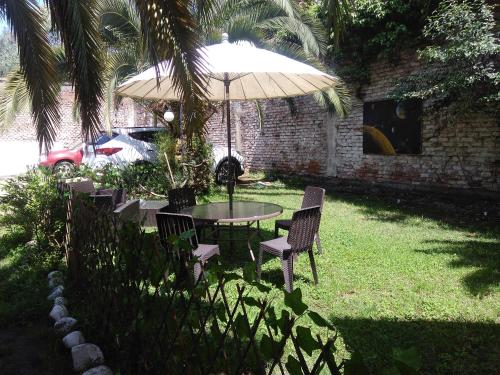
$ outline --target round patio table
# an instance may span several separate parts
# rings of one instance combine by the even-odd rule
[[[232,234],[233,224],[245,224],[247,231],[247,242],[252,260],[256,260],[251,246],[251,241],[252,237],[251,232],[256,233],[261,239],[260,230],[260,221],[272,218],[281,215],[283,211],[282,207],[273,203],[246,201],[234,201],[231,208],[228,202],[217,202],[198,205],[183,209],[180,213],[190,215],[197,220],[216,224],[218,233],[220,225],[229,224],[230,243],[232,248]],[[256,231],[250,231],[252,224],[256,224]]]

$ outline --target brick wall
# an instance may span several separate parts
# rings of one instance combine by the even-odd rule
[[[424,105],[422,140],[422,153],[418,155],[399,155],[395,156],[375,155],[364,155],[362,150],[363,144],[362,126],[363,116],[363,101],[372,101],[384,99],[393,87],[396,80],[419,69],[418,61],[411,55],[403,56],[398,66],[383,62],[374,63],[371,68],[372,81],[363,91],[363,99],[354,98],[352,113],[346,118],[336,120],[337,134],[336,148],[337,152],[337,176],[343,178],[353,178],[374,181],[408,183],[418,185],[442,185],[461,188],[480,187],[491,190],[499,190],[499,181],[497,160],[500,160],[500,128],[497,120],[480,114],[471,114],[459,120],[454,124],[444,124],[438,120],[436,116],[429,114]]]
[[[243,154],[250,169],[263,170],[276,170],[281,172],[364,180],[419,185],[434,185],[464,188],[478,188],[500,191],[500,129],[498,120],[479,114],[471,114],[451,125],[444,126],[426,111],[424,105],[422,154],[418,155],[403,155],[391,156],[363,154],[363,102],[385,99],[397,79],[419,69],[419,65],[415,57],[409,54],[402,57],[398,66],[382,61],[371,64],[372,79],[370,84],[363,88],[363,99],[353,97],[353,109],[346,119],[332,118],[316,105],[311,97],[295,98],[296,115],[292,115],[287,103],[282,100],[263,101],[263,125],[260,129],[257,111],[253,102],[232,103],[233,140],[239,145],[238,150]],[[209,139],[214,143],[225,144],[226,131],[220,117],[215,115],[209,123],[208,128]],[[436,133],[438,127],[443,129]]]
[[[232,127],[232,141],[236,149],[244,155],[246,166],[251,169],[258,170],[277,170],[282,172],[315,175],[325,175],[327,168],[327,144],[325,114],[317,105],[311,97],[295,98],[296,113],[292,115],[287,102],[281,99],[261,101],[263,120],[262,128],[260,125],[258,111],[254,102],[238,102],[232,103],[231,111]],[[227,133],[226,126],[222,124],[220,115],[214,115],[208,125],[208,137],[215,144],[227,145]]]

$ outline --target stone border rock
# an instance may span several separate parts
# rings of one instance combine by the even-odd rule
[[[49,314],[50,319],[54,321],[54,332],[56,336],[61,338],[63,344],[66,348],[71,350],[74,371],[86,375],[113,375],[112,370],[104,364],[104,356],[101,350],[97,345],[86,342],[83,333],[76,329],[78,325],[78,321],[74,318],[69,316],[69,312],[66,306],[67,301],[64,295],[64,285],[63,276],[60,271],[53,271],[48,274],[48,284],[50,292],[47,299],[53,302],[53,306]]]

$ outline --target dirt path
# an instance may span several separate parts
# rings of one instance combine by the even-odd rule
[[[52,336],[46,322],[42,322],[32,326],[28,326],[8,328],[0,328],[0,373],[3,375],[55,375],[72,374],[70,360],[70,356],[55,340]]]

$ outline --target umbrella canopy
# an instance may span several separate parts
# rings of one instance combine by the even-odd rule
[[[327,90],[338,83],[338,79],[310,66],[279,54],[255,47],[248,43],[238,44],[225,42],[201,48],[200,53],[205,61],[201,71],[207,80],[207,99],[213,101],[219,101],[226,100],[224,81],[226,75],[231,84],[230,95],[230,100],[243,100],[266,99],[307,95],[318,91]],[[160,84],[158,88],[155,66],[133,77],[118,87],[117,94],[124,96],[140,99],[180,100],[179,93],[174,89],[170,76],[171,67],[170,62],[164,62],[159,66]]]
[[[219,44],[203,47],[199,51],[204,60],[201,71],[207,82],[206,92],[207,99],[211,101],[226,101],[227,123],[229,175],[228,181],[229,203],[232,208],[232,195],[234,184],[234,175],[232,171],[230,111],[229,100],[246,100],[280,98],[308,95],[320,91],[325,91],[338,84],[338,79],[308,65],[273,52],[257,48],[249,43],[240,43],[236,44],[228,42],[227,34],[223,34],[223,42]],[[180,100],[180,94],[174,87],[170,73],[172,68],[170,60],[159,64],[159,86],[157,78],[157,68],[153,67],[131,78],[119,86],[115,92],[119,95],[144,100]]]

